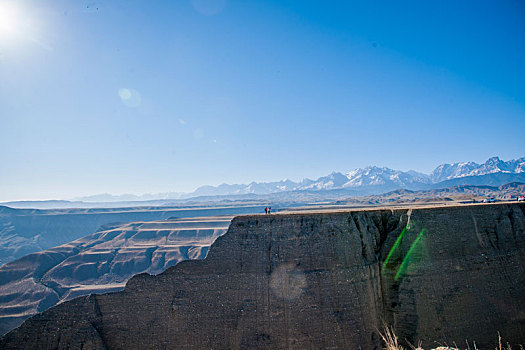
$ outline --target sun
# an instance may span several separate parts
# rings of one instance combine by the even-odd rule
[[[16,7],[13,2],[9,1],[0,1],[0,38],[5,39],[9,39],[17,35],[20,28],[19,13]]]

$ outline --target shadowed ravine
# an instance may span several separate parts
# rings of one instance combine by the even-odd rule
[[[385,323],[393,325],[402,342],[422,340],[424,346],[434,346],[435,342],[464,344],[466,340],[475,340],[479,348],[494,348],[497,332],[512,345],[525,342],[525,204],[500,204],[347,212],[241,216],[233,220],[227,233],[216,240],[204,261],[184,261],[156,276],[141,274],[131,278],[122,292],[76,298],[33,317],[1,339],[1,348],[106,348],[110,349],[179,348],[290,348],[381,349],[378,331]]]

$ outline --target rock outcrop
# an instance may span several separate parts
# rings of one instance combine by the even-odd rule
[[[513,345],[525,342],[525,204],[506,204],[385,210],[236,217],[227,233],[216,240],[204,261],[184,261],[156,276],[141,274],[131,278],[122,292],[77,298],[59,305],[31,318],[0,340],[0,347],[4,349],[71,348],[96,349],[292,348],[381,349],[378,331],[386,324],[393,325],[402,342],[416,343],[420,339],[424,346],[434,346],[435,342],[465,344],[465,340],[475,341],[479,348],[491,348],[497,340],[497,332]]]

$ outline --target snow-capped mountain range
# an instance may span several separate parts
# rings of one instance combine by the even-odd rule
[[[508,162],[503,161],[497,157],[492,157],[483,164],[478,164],[473,162],[469,162],[450,164],[443,164],[437,167],[430,175],[431,182],[439,182],[456,178],[485,175],[499,173],[521,173],[525,172],[525,157],[519,159],[507,161]]]
[[[183,197],[223,195],[256,194],[265,194],[289,191],[314,191],[343,189],[358,190],[362,193],[375,193],[403,188],[410,189],[418,189],[437,188],[442,183],[448,185],[473,184],[501,185],[505,183],[516,181],[525,181],[525,157],[508,161],[503,161],[498,157],[492,157],[482,164],[468,162],[440,165],[430,174],[425,174],[414,171],[401,171],[383,167],[371,166],[353,170],[347,173],[333,172],[316,180],[305,179],[299,182],[295,182],[288,179],[276,182],[253,182],[247,185],[237,184],[232,185],[224,184],[217,186],[203,186]]]
[[[370,166],[353,170],[347,173],[335,172],[315,180],[307,179],[297,182],[287,179],[275,182],[252,182],[248,184],[222,184],[218,186],[202,186],[190,193],[179,193],[171,192],[152,194],[136,195],[126,194],[118,196],[107,194],[78,198],[76,200],[92,202],[140,201],[166,199],[186,199],[194,197],[249,195],[262,195],[294,191],[304,191],[313,192],[338,190],[350,195],[363,195],[378,194],[399,189],[420,190],[442,188],[459,185],[482,185],[499,186],[511,182],[525,182],[525,157],[513,160],[503,161],[498,157],[492,157],[482,164],[467,162],[439,165],[430,175],[413,171],[403,171],[395,170],[385,167]]]

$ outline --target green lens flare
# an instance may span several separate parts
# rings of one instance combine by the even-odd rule
[[[386,258],[382,267],[382,273],[385,270],[393,254],[397,249],[407,229],[407,226],[405,226],[397,239],[395,243],[389,252]]]
[[[407,268],[410,261],[411,256],[415,248],[422,237],[425,231],[423,228],[409,249],[398,270],[395,276],[394,280],[397,281],[402,274],[404,274]]]

